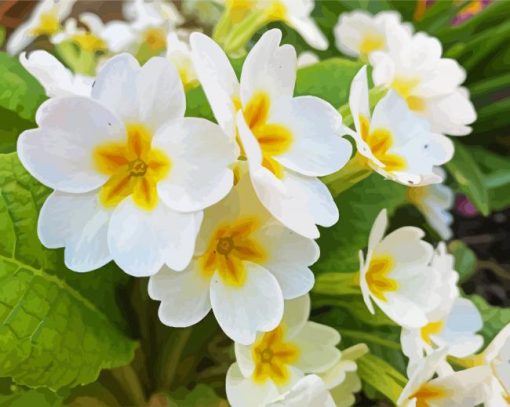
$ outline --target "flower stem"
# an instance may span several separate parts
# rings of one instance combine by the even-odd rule
[[[166,343],[162,351],[163,362],[159,380],[160,382],[160,389],[168,391],[174,381],[178,365],[181,359],[182,353],[191,335],[192,327],[174,330],[174,334]]]
[[[227,54],[235,54],[242,50],[257,31],[271,21],[267,13],[263,10],[254,10],[238,24],[236,24],[225,39],[224,44],[224,49]]]
[[[113,369],[110,371],[116,382],[120,385],[127,397],[132,401],[133,405],[138,406],[145,406],[146,402],[145,394],[139,379],[132,365],[128,365]]]
[[[327,184],[333,196],[336,197],[353,186],[365,179],[374,171],[368,166],[365,158],[358,153],[356,153],[352,159],[339,171],[331,175],[322,178],[323,182]]]

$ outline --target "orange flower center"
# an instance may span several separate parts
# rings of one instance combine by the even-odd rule
[[[443,329],[444,327],[444,322],[440,320],[440,321],[431,322],[421,328],[420,333],[420,335],[422,339],[426,344],[431,345],[432,341],[431,336],[439,334]]]
[[[389,151],[394,143],[392,133],[385,129],[379,129],[371,130],[369,120],[365,116],[361,115],[360,116],[361,137],[368,145],[374,156],[385,165],[384,170],[389,171],[387,172],[401,171],[405,169],[407,164],[404,158],[396,154],[389,153]]]
[[[266,254],[263,248],[253,236],[260,226],[259,222],[254,218],[242,218],[230,224],[219,227],[213,234],[206,251],[200,259],[200,266],[201,272],[204,277],[209,278],[217,271],[224,284],[234,287],[240,287],[244,285],[247,275],[247,271],[245,266],[245,262],[259,263],[265,260]]]
[[[151,147],[152,137],[148,130],[141,124],[132,124],[127,126],[127,142],[111,142],[96,147],[93,157],[97,170],[101,173],[109,176],[108,180],[102,187],[99,195],[101,203],[106,207],[114,207],[131,194],[135,203],[143,209],[152,210],[158,203],[157,188],[157,183],[168,175],[171,165],[169,158],[160,150]]]
[[[448,399],[448,392],[443,387],[430,383],[425,383],[412,395],[408,398],[409,400],[416,399],[416,407],[430,407],[435,404],[433,404],[434,400],[444,400]]]
[[[287,383],[290,378],[290,371],[288,366],[297,360],[299,355],[299,350],[297,346],[291,342],[285,340],[285,328],[281,325],[271,331],[266,333],[254,343],[252,350],[252,356],[255,363],[253,378],[256,383],[263,383],[270,379],[278,385],[283,385]]]
[[[374,296],[382,301],[387,302],[386,294],[389,292],[393,292],[398,290],[399,286],[398,282],[387,275],[393,270],[394,261],[392,257],[388,256],[374,256],[371,260],[366,275],[366,280],[370,291]]]
[[[269,170],[276,176],[281,179],[284,175],[284,167],[274,158],[288,151],[292,143],[292,134],[289,129],[282,125],[273,123],[268,123],[271,99],[268,94],[264,92],[259,92],[254,94],[243,110],[244,117],[249,127],[256,138],[261,148],[263,157],[262,165]]]

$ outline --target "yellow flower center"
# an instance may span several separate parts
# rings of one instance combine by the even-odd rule
[[[370,124],[368,118],[360,114],[361,137],[368,145],[373,155],[381,162],[385,165],[384,169],[389,172],[400,171],[404,170],[407,165],[404,158],[396,154],[388,153],[393,144],[393,137],[390,131],[385,129],[376,129],[372,131],[370,129]]]
[[[270,20],[275,21],[284,21],[286,18],[287,14],[287,10],[285,6],[281,1],[277,0],[273,0],[269,5],[266,10],[266,12]]]
[[[431,335],[436,335],[440,333],[443,329],[444,327],[444,322],[440,320],[440,321],[431,322],[428,324],[422,327],[420,331],[420,335],[422,339],[426,344],[431,345],[432,345],[432,342]]]
[[[85,32],[83,33],[77,34],[71,37],[71,40],[77,44],[83,50],[92,52],[103,51],[107,49],[107,45],[104,40],[89,32]]]
[[[253,375],[253,380],[257,383],[261,384],[271,379],[276,385],[284,385],[290,380],[290,371],[288,366],[297,360],[299,355],[299,350],[297,346],[291,342],[285,341],[285,328],[281,325],[272,331],[265,333],[261,338],[257,340],[252,349],[252,356],[255,363],[255,367]]]
[[[209,278],[217,271],[224,284],[234,287],[242,287],[246,281],[247,273],[245,262],[259,263],[265,260],[267,256],[263,248],[253,236],[260,226],[259,220],[251,217],[239,219],[231,224],[220,226],[213,234],[206,251],[200,258],[200,269],[203,276]]]
[[[372,295],[384,302],[387,302],[386,293],[397,291],[399,287],[398,282],[387,275],[393,270],[394,261],[391,256],[374,256],[371,260],[366,275],[367,284]]]
[[[410,109],[414,111],[423,111],[426,107],[425,101],[421,97],[413,96],[412,93],[416,86],[420,83],[420,79],[411,79],[399,78],[397,77],[393,82],[391,86],[403,99],[405,99]]]
[[[50,10],[40,14],[39,19],[38,25],[34,27],[30,30],[29,34],[35,37],[45,35],[50,36],[60,31],[61,27],[59,19],[56,10]]]
[[[164,30],[157,28],[149,28],[145,30],[143,35],[144,41],[151,50],[155,52],[162,51],[166,46],[166,36]]]
[[[416,399],[416,407],[431,407],[434,400],[443,400],[447,399],[449,395],[445,388],[434,384],[429,383],[425,383],[414,393],[408,398],[409,400]]]
[[[371,33],[367,33],[362,40],[360,44],[360,53],[363,55],[367,55],[376,50],[382,49],[385,44],[384,37],[381,35]]]
[[[422,204],[425,197],[427,195],[428,187],[411,187],[413,188],[408,188],[406,193],[407,195],[407,199],[412,203],[415,205],[420,205]]]
[[[141,208],[151,210],[157,205],[158,199],[156,186],[159,181],[167,176],[171,167],[171,162],[163,151],[151,147],[152,137],[149,131],[141,124],[132,124],[127,126],[127,142],[111,142],[96,147],[93,155],[93,159],[98,171],[110,177],[102,187],[99,194],[100,202],[106,207],[113,207],[132,194],[133,201]]]
[[[277,177],[281,179],[284,175],[284,167],[273,158],[289,150],[292,143],[292,134],[289,129],[279,124],[272,123],[268,123],[270,106],[270,98],[268,94],[264,92],[259,92],[254,94],[243,110],[243,112],[246,122],[256,138],[261,148],[263,157],[262,165],[270,171]]]

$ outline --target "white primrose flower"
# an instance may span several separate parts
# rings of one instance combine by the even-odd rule
[[[447,350],[443,348],[435,351],[425,358],[421,360],[419,365],[410,377],[397,402],[397,407],[474,407],[482,402],[484,398],[484,386],[490,375],[490,369],[485,366],[475,367],[456,372],[452,370],[444,375],[434,378],[434,375],[445,361]]]
[[[260,10],[265,14],[267,22],[280,21],[292,28],[312,47],[319,50],[326,50],[328,47],[328,41],[311,16],[311,14],[315,6],[315,0],[215,0],[225,5],[234,23],[240,22],[255,10]]]
[[[170,32],[174,32],[177,26],[184,22],[184,18],[180,14],[172,2],[168,2],[161,0],[156,0],[148,2],[143,0],[132,0],[124,3],[123,11],[135,35],[130,47],[130,49],[145,44],[153,54],[158,54],[164,51],[167,45],[167,37]]]
[[[331,226],[338,220],[338,210],[327,188],[317,177],[334,173],[344,166],[351,156],[351,143],[338,135],[342,133],[341,116],[330,104],[314,96],[293,97],[296,75],[296,53],[291,45],[280,46],[281,31],[273,29],[264,34],[246,57],[239,83],[226,55],[217,44],[205,35],[193,33],[190,40],[193,54],[194,67],[218,122],[229,135],[240,143],[240,158],[248,161],[250,176],[257,196],[273,216],[289,228],[309,238],[318,238],[319,232],[316,225]]]
[[[455,357],[462,358],[475,353],[483,345],[483,338],[475,333],[483,327],[482,317],[476,306],[468,299],[459,297],[459,290],[457,286],[458,274],[453,267],[454,260],[453,256],[447,253],[445,243],[440,243],[430,265],[441,274],[442,285],[436,290],[442,301],[437,306],[427,314],[428,323],[418,328],[402,328],[401,341],[403,352],[410,360],[410,366],[415,364],[427,354],[438,348],[447,347],[447,354]]]
[[[91,91],[94,78],[78,74],[74,74],[68,69],[56,58],[48,52],[41,50],[37,50],[29,53],[22,52],[19,57],[20,62],[28,72],[36,78],[43,87],[48,97],[69,96],[73,95],[90,96]]]
[[[360,358],[368,352],[368,347],[364,344],[357,344],[341,351],[341,358],[335,365],[323,373],[318,375],[324,382],[326,386],[330,391],[336,407],[348,407],[353,406],[356,400],[354,394],[361,390],[361,381],[357,373],[357,365],[356,360]]]
[[[372,301],[376,303],[385,314],[398,324],[404,327],[417,328],[424,326],[429,322],[427,314],[437,307],[441,300],[441,291],[437,289],[442,285],[442,271],[431,267],[430,263],[433,253],[433,247],[428,243],[422,240],[424,233],[421,229],[414,227],[402,227],[383,237],[388,223],[386,209],[379,213],[370,232],[366,257],[363,260],[363,254],[360,250],[360,286],[364,300],[371,314],[375,312]]]
[[[248,177],[244,175],[225,200],[206,210],[203,224],[197,242],[194,258],[186,270],[178,272],[165,268],[149,280],[149,294],[153,299],[160,300],[159,317],[164,324],[177,327],[189,326],[198,322],[212,309],[220,326],[229,337],[242,344],[249,344],[254,341],[257,333],[270,331],[280,323],[283,311],[283,300],[305,295],[313,287],[314,277],[309,267],[319,258],[319,249],[315,241],[303,237],[286,228],[269,215],[256,198]]]
[[[412,35],[404,30],[394,30],[388,31],[387,40],[387,50],[377,51],[370,54],[370,62],[373,66],[373,80],[376,86],[381,85],[395,90],[401,97],[405,99],[410,109],[430,122],[434,132],[456,136],[465,135],[471,132],[469,125],[476,120],[476,114],[466,89],[459,86],[464,82],[466,75],[465,71],[454,59],[442,58],[442,47],[440,41],[423,33]]]
[[[235,345],[236,362],[228,370],[226,380],[226,392],[229,403],[234,407],[264,406],[274,401],[293,387],[306,373],[317,374],[325,372],[336,364],[340,357],[340,352],[336,347],[340,340],[340,336],[336,330],[324,325],[309,321],[310,307],[310,301],[308,296],[304,296],[286,302],[284,315],[282,321],[276,328],[269,332],[259,334],[254,343],[248,346],[237,343]]]
[[[133,30],[128,23],[121,21],[111,21],[107,23],[103,23],[100,17],[92,13],[86,12],[79,15],[79,19],[80,23],[87,28],[78,27],[77,21],[73,18],[67,19],[63,30],[57,34],[52,38],[52,42],[56,44],[66,41],[72,41],[81,47],[81,49],[91,52],[104,51],[110,51],[116,53],[126,50],[135,37]]]
[[[439,235],[443,240],[447,240],[451,239],[453,233],[450,226],[453,222],[453,217],[449,211],[453,207],[455,199],[455,195],[451,188],[444,184],[432,184],[427,186],[417,187],[410,187],[407,191],[407,198],[422,214],[428,223]],[[439,166],[435,171],[440,177],[444,179],[446,175],[444,170]]]
[[[510,323],[501,330],[483,352],[478,355],[466,358],[467,365],[478,366],[485,366],[490,368],[491,375],[485,386],[485,396],[484,405],[488,407],[496,407],[507,406],[510,402]]]
[[[400,29],[404,30],[410,34],[412,33],[412,25],[407,23],[402,23],[400,13],[393,11],[383,11],[373,15],[363,10],[358,10],[350,12],[345,12],[340,14],[338,21],[334,28],[334,32],[337,48],[345,54],[352,57],[367,56],[374,51],[386,49],[386,37],[388,31]]]
[[[300,53],[297,59],[297,68],[301,68],[312,65],[320,61],[319,57],[314,53],[309,51],[305,51],[301,53]]]
[[[266,406],[275,407],[312,407],[316,406],[327,407],[337,407],[331,395],[320,377],[316,375],[307,375],[301,379],[288,391],[276,399],[276,401],[271,402]]]
[[[41,0],[35,7],[29,19],[20,25],[11,35],[6,45],[7,52],[12,55],[17,54],[32,42],[36,38],[40,36],[46,36],[51,37],[59,32],[62,28],[61,23],[70,13],[73,6],[76,0]]]
[[[184,118],[185,95],[177,73],[168,60],[154,57],[141,68],[132,56],[122,53],[104,64],[97,77],[90,98],[78,96],[52,98],[41,105],[36,114],[37,128],[23,132],[18,141],[19,158],[27,170],[42,183],[55,190],[46,200],[39,217],[38,232],[41,242],[48,248],[65,247],[65,262],[70,269],[82,272],[98,268],[113,259],[127,274],[138,276],[154,274],[166,263],[176,269],[185,269],[192,256],[196,237],[202,218],[201,210],[223,198],[233,185],[233,175],[228,166],[234,159],[234,146],[218,126],[204,119]]]
[[[193,65],[191,51],[189,44],[179,38],[175,32],[170,32],[167,37],[167,46],[166,57],[175,65],[185,89],[194,86],[198,81],[198,79]]]
[[[369,106],[368,85],[365,66],[356,75],[352,82],[350,91],[349,104],[356,131],[346,130],[355,140],[359,154],[366,159],[368,166],[383,176],[405,185],[415,186],[441,182],[442,178],[436,171],[437,166],[443,164],[452,158],[454,150],[453,143],[445,136],[431,132],[429,123],[411,112],[402,98],[396,93],[390,90],[376,105],[371,116]]]

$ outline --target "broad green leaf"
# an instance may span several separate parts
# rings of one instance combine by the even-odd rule
[[[35,389],[23,390],[21,389],[8,395],[0,395],[0,407],[57,407],[62,405],[62,398],[55,393],[44,389]]]
[[[358,360],[358,373],[363,383],[367,384],[385,396],[394,403],[396,403],[407,381],[405,377],[384,360],[370,353]]]
[[[311,95],[319,97],[329,102],[337,108],[347,103],[351,81],[359,70],[363,65],[363,63],[340,58],[331,58],[310,66],[302,68],[298,71],[295,92],[296,96],[307,95]]]
[[[38,107],[46,98],[44,90],[37,80],[30,75],[23,67],[16,58],[0,51],[0,108],[16,113],[16,115],[25,120],[33,121]],[[4,129],[4,124],[0,121],[0,126]]]
[[[464,282],[471,277],[476,270],[477,259],[475,254],[465,243],[460,240],[455,240],[450,242],[448,246],[448,251],[454,256],[455,260],[455,264],[454,269],[458,272],[459,276],[459,281],[460,283]]]
[[[468,197],[480,211],[483,214],[487,216],[490,213],[489,204],[488,192],[483,180],[483,175],[477,162],[472,155],[468,147],[463,145],[459,142],[455,142],[455,154],[452,160],[446,164],[447,168],[457,183],[461,191],[465,193]]]
[[[112,284],[117,280],[112,269],[100,270],[86,276],[64,269],[61,251],[44,249],[37,237],[36,227],[39,210],[48,193],[47,189],[36,181],[24,170],[15,154],[0,155],[0,277],[0,377],[12,377],[15,382],[32,387],[47,387],[53,390],[89,383],[96,379],[101,369],[127,364],[133,356],[136,344],[124,334],[105,309],[114,307],[115,298]],[[88,284],[80,282],[80,276],[84,276]]]
[[[485,346],[487,346],[500,330],[510,323],[510,309],[489,305],[481,296],[475,295],[471,295],[467,297],[471,299],[481,313],[483,321],[483,327],[480,333],[484,338],[485,342]]]
[[[317,273],[332,272],[355,272],[359,270],[359,260],[358,253],[367,246],[369,232],[378,213],[384,208],[388,209],[390,215],[397,207],[405,202],[406,196],[406,188],[394,182],[386,180],[378,174],[373,174],[340,195],[336,200],[339,209],[340,217],[337,224],[327,229],[321,230],[321,236],[319,240],[321,251],[321,257],[313,268]]]

